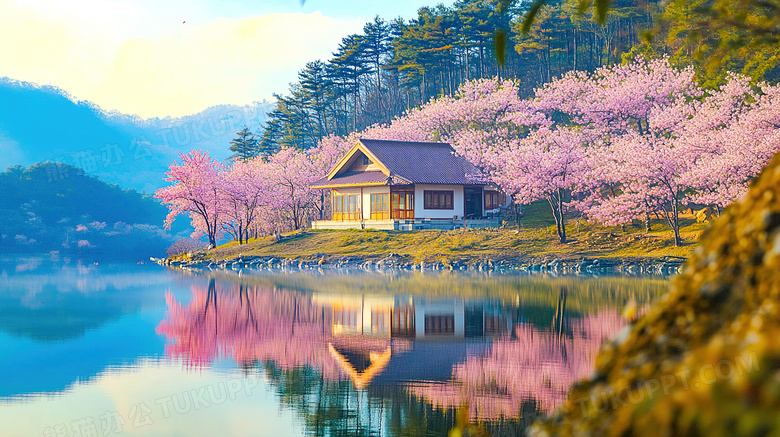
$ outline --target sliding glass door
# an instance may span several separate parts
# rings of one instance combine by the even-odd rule
[[[394,190],[391,194],[391,215],[393,219],[414,219],[414,190],[400,190],[396,191]]]
[[[370,219],[375,220],[387,220],[390,216],[389,193],[382,193],[378,194],[370,194]]]
[[[339,195],[333,194],[333,203],[332,208],[334,221],[357,221],[361,220],[361,196],[357,194],[353,195]]]

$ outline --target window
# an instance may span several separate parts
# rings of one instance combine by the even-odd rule
[[[365,166],[367,166],[371,164],[371,162],[369,158],[367,156],[363,155],[362,160],[362,164]]]
[[[432,191],[424,190],[424,209],[428,209],[453,210],[453,191]]]
[[[414,307],[410,305],[405,305],[401,306],[397,306],[391,309],[391,337],[414,337],[416,332],[415,327],[415,318]]]
[[[361,208],[360,195],[339,195],[333,194],[333,201],[332,209],[333,213],[333,220],[338,221],[350,221],[354,220],[356,221],[361,219]]]
[[[390,218],[389,209],[389,193],[382,193],[380,194],[371,194],[370,201],[370,218],[373,220],[386,220]]]
[[[499,193],[496,191],[484,191],[484,210],[491,210],[499,208]]]
[[[371,333],[383,333],[389,331],[389,317],[390,309],[372,309],[371,314]]]
[[[358,316],[363,314],[359,313],[357,309],[339,307],[333,309],[333,325],[338,326],[355,328],[358,327]]]
[[[485,316],[484,323],[484,329],[486,334],[495,334],[506,331],[507,325],[505,318],[503,320],[497,316]]]
[[[454,315],[425,315],[425,334],[437,334],[450,335],[454,334]]]
[[[392,218],[397,219],[414,219],[414,193],[411,191],[399,191],[391,193],[391,198]]]

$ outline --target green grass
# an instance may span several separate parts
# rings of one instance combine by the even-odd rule
[[[526,207],[519,230],[514,221],[499,229],[462,229],[450,231],[427,230],[423,231],[337,230],[299,231],[285,235],[281,242],[270,237],[256,238],[243,246],[231,241],[205,254],[205,258],[217,260],[234,258],[241,254],[245,256],[269,256],[297,259],[328,259],[347,256],[378,258],[394,253],[414,261],[437,262],[459,261],[466,262],[482,259],[498,260],[516,258],[554,256],[559,258],[600,257],[628,258],[635,257],[689,256],[708,223],[697,223],[692,215],[683,215],[680,220],[683,245],[675,248],[671,230],[662,220],[652,219],[652,232],[644,233],[644,223],[612,227],[600,226],[583,220],[567,219],[567,243],[560,243],[547,205],[542,202]]]

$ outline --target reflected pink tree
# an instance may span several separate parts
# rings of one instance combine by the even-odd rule
[[[328,352],[328,341],[330,337],[330,313],[323,308],[313,305],[310,299],[299,293],[289,291],[231,284],[223,289],[217,290],[217,284],[225,284],[211,279],[208,287],[192,286],[192,301],[185,306],[175,300],[172,294],[165,294],[168,305],[166,317],[157,328],[157,332],[166,336],[170,343],[166,347],[166,354],[172,358],[181,360],[188,366],[208,366],[218,359],[233,358],[240,366],[260,361],[274,361],[278,366],[288,369],[304,366],[309,366],[319,369],[327,378],[336,379],[341,377],[340,369]]]
[[[367,352],[386,352],[390,347],[394,352],[408,350],[408,341],[388,338],[365,338],[358,336],[338,338],[332,334],[332,308],[313,303],[311,296],[291,290],[223,282],[212,278],[206,286],[192,286],[192,299],[186,306],[179,303],[171,293],[166,294],[167,306],[166,318],[157,326],[157,333],[167,336],[166,354],[173,359],[180,360],[187,366],[205,367],[220,359],[234,359],[240,366],[251,365],[256,362],[273,361],[278,368],[289,370],[301,367],[309,367],[321,372],[326,379],[337,380],[353,376],[332,354],[333,344]]]
[[[603,340],[614,335],[627,323],[616,311],[605,309],[581,319],[569,319],[571,333],[563,336],[550,330],[543,330],[529,324],[516,325],[513,334],[507,334],[493,342],[491,350],[485,355],[468,357],[466,361],[453,367],[452,380],[446,383],[430,383],[409,385],[409,391],[414,395],[420,397],[439,408],[456,408],[462,405],[469,405],[470,418],[474,420],[493,420],[503,417],[516,418],[522,415],[523,405],[530,401],[535,403],[539,412],[550,413],[564,401],[571,385],[592,372],[595,357]]]

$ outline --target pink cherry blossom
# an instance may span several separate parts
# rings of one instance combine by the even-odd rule
[[[154,195],[170,209],[164,224],[168,229],[177,215],[184,214],[188,215],[195,230],[193,237],[205,233],[211,247],[216,247],[216,240],[221,234],[220,226],[226,211],[221,181],[225,168],[219,161],[210,157],[208,153],[193,149],[189,154],[180,154],[182,165],[175,162],[171,164],[165,180],[173,184],[160,189]]]

